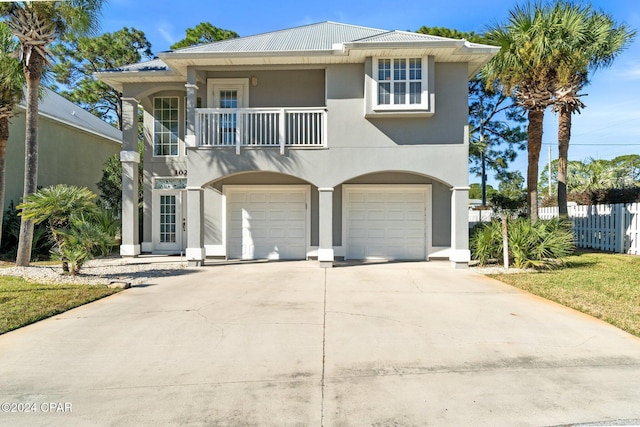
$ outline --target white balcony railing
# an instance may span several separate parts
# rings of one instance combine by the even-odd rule
[[[326,143],[326,110],[315,108],[289,108],[283,109],[271,108],[249,109],[196,109],[196,139],[198,147],[234,147],[239,155],[241,147],[270,147],[279,148],[283,155],[286,147],[324,147]]]

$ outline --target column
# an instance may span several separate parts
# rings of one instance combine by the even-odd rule
[[[468,268],[468,264],[470,260],[469,241],[468,195],[469,187],[452,187],[451,212],[451,240],[450,259],[452,268]]]
[[[140,156],[138,150],[138,103],[136,99],[122,97],[122,120],[123,126],[122,149],[120,155],[122,166],[122,237],[120,253],[124,257],[134,257],[140,254],[139,233],[138,186],[138,165],[140,161]]]
[[[202,266],[206,258],[206,254],[204,244],[204,190],[199,187],[187,187],[187,204],[188,208],[187,217],[187,243],[186,256],[189,266]]]
[[[196,138],[196,128],[195,122],[196,118],[197,96],[198,87],[196,84],[196,70],[190,67],[187,71],[187,83],[185,84],[186,90],[186,118],[185,141],[186,147],[195,147],[197,143]]]
[[[319,188],[319,238],[318,259],[320,266],[325,268],[329,267],[333,267],[334,258],[333,241],[333,205],[332,201],[334,188]]]

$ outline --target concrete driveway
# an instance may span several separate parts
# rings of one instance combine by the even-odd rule
[[[192,426],[294,425],[309,426],[535,425],[539,426],[640,419],[640,340],[606,324],[469,271],[451,270],[446,263],[405,263],[349,266],[321,270],[314,261],[206,266],[175,277],[165,277],[0,337],[0,425],[131,426],[187,425]]]

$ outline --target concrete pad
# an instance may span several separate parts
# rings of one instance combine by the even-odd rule
[[[451,270],[447,262],[352,265],[330,269],[319,269],[317,262],[219,263],[161,278],[0,337],[0,404],[0,425],[22,426],[147,425],[274,425],[326,426],[461,425],[555,425],[640,419],[640,340],[609,325],[467,270]]]

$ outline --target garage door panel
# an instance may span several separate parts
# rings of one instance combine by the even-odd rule
[[[376,188],[372,186],[345,188],[346,212],[346,234],[347,258],[354,259],[413,259],[420,260],[426,258],[426,187],[417,188],[397,187],[390,186],[383,188]]]
[[[271,187],[263,189],[234,189],[227,194],[228,238],[228,258],[257,259],[304,259],[306,255],[307,238],[308,230],[306,207],[308,190],[300,188],[296,189]]]

